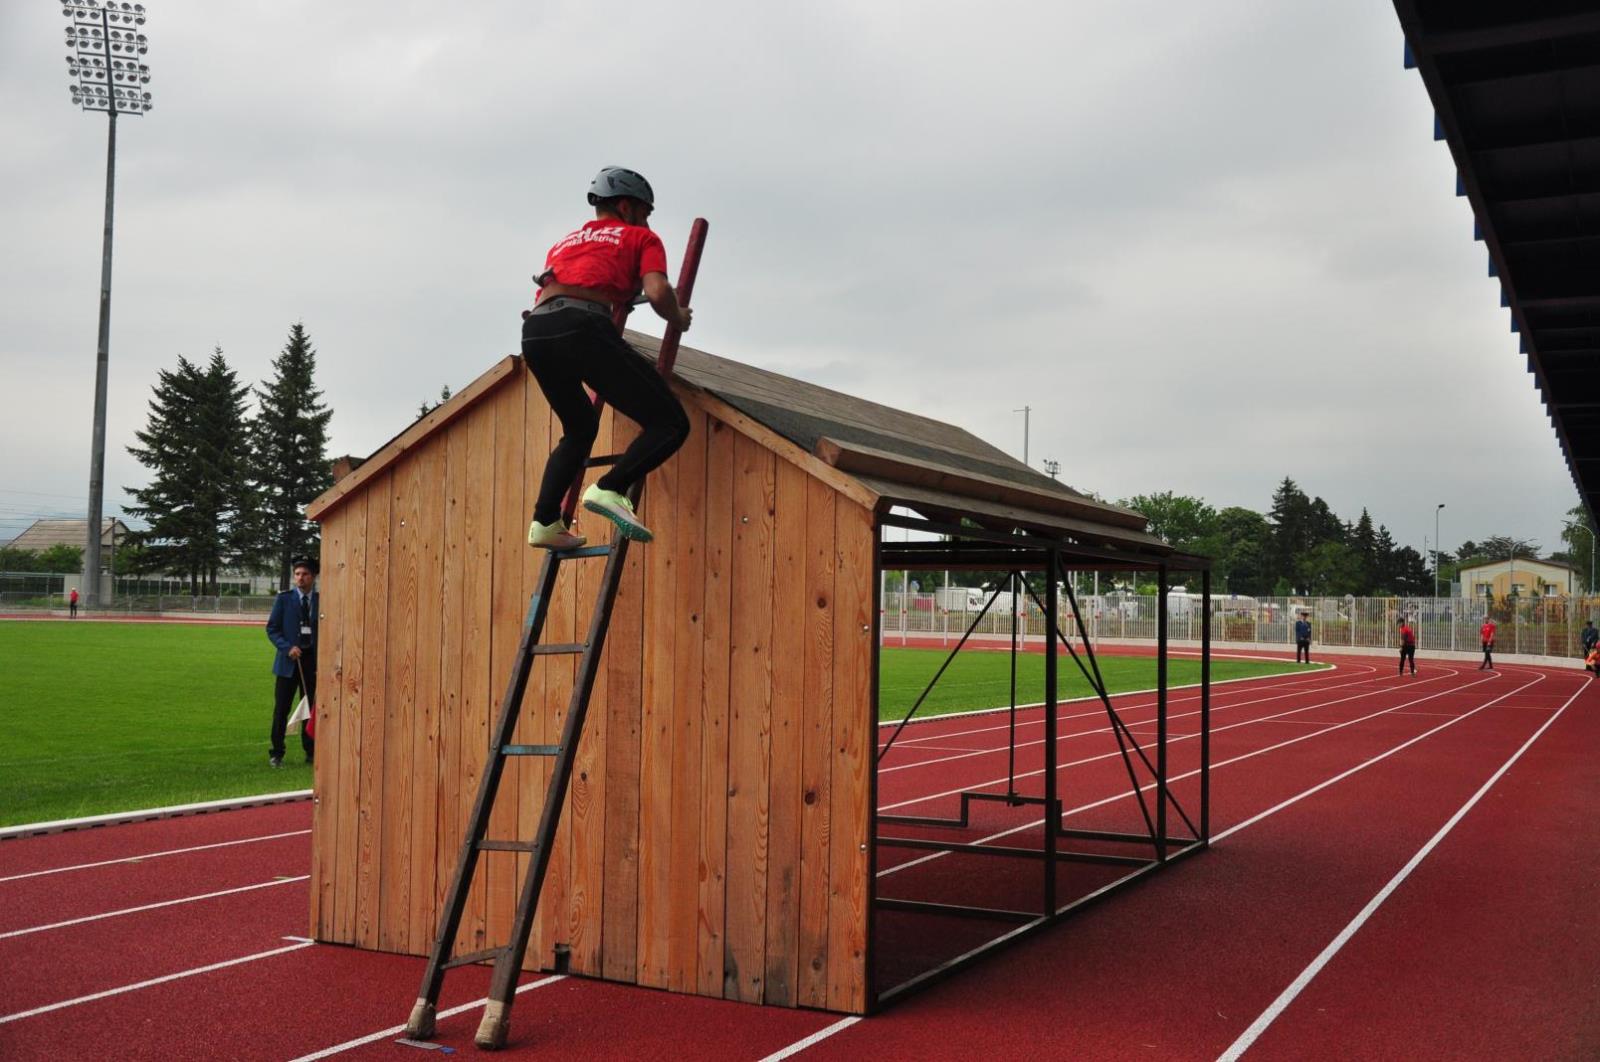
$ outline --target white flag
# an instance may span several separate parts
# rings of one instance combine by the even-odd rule
[[[287,722],[286,728],[291,728],[297,723],[303,724],[311,718],[311,704],[308,698],[302,696],[299,700]]]

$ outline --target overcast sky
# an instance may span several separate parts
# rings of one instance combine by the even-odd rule
[[[108,513],[145,474],[124,449],[144,422],[156,370],[221,349],[244,381],[262,381],[295,320],[314,338],[336,453],[373,451],[445,385],[459,389],[516,346],[520,315],[547,245],[584,220],[587,182],[603,163],[635,167],[652,180],[673,274],[693,216],[712,222],[688,343],[714,353],[958,424],[1021,457],[1024,405],[1032,406],[1030,458],[1060,460],[1063,481],[1113,499],[1167,489],[1264,511],[1285,474],[1352,521],[1364,506],[1402,542],[1422,550],[1442,501],[1445,547],[1503,532],[1553,548],[1576,494],[1486,266],[1419,76],[1402,68],[1402,34],[1389,0],[1326,4],[1302,0],[1072,0],[1031,3],[461,3],[148,0],[153,112],[119,122],[107,481]],[[82,515],[87,497],[107,118],[71,106],[57,0],[0,2],[0,228],[1,540],[40,515]]]

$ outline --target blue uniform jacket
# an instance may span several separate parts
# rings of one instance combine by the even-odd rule
[[[1312,633],[1312,627],[1308,620],[1298,620],[1294,626],[1296,640],[1310,640]]]
[[[296,678],[297,672],[295,661],[288,655],[288,650],[299,643],[299,610],[298,591],[291,589],[277,595],[271,614],[265,628],[268,637],[277,649],[272,669],[274,674],[281,677]],[[310,594],[312,638],[313,651],[317,644],[319,594],[315,590]]]

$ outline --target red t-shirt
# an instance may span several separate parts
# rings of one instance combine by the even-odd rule
[[[1482,642],[1486,644],[1493,642],[1496,629],[1495,625],[1491,623],[1485,623],[1480,629],[1480,635]]]
[[[650,272],[666,273],[666,256],[661,239],[647,227],[630,225],[617,219],[605,218],[591,221],[558,241],[547,253],[545,272],[552,275],[554,281],[565,285],[597,289],[614,295],[617,302],[629,301],[640,288],[643,277]]]
[[[1409,646],[1414,645],[1415,642],[1413,629],[1407,625],[1400,627],[1400,633],[1402,645]]]

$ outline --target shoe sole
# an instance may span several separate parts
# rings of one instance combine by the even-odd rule
[[[584,508],[611,521],[627,539],[642,542],[651,542],[654,534],[630,516],[597,502],[584,501]]]

